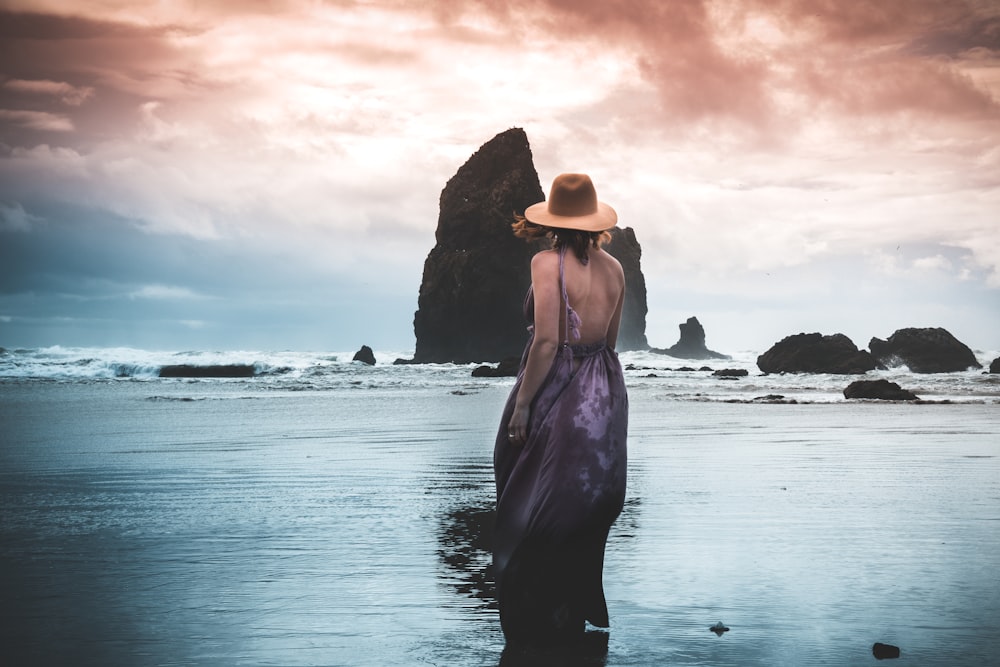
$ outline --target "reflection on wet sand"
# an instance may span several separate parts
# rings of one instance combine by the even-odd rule
[[[471,611],[490,613],[489,622],[498,630],[497,604],[491,566],[492,556],[492,540],[495,517],[494,489],[492,483],[473,484],[464,474],[467,470],[454,470],[456,477],[465,481],[448,490],[449,494],[468,496],[470,502],[442,513],[438,534],[438,554],[444,571],[440,576],[457,594],[474,601]],[[507,644],[502,651],[499,667],[603,667],[606,663],[610,632],[593,630],[586,633],[580,642],[562,646],[532,647]],[[626,500],[626,505],[614,528],[614,539],[619,542],[631,540],[638,533],[640,499],[633,497]]]

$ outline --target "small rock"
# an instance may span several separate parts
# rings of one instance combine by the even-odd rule
[[[500,362],[495,368],[488,365],[480,365],[472,371],[472,377],[516,377],[518,373],[521,361],[517,358],[509,358]]]
[[[363,345],[359,351],[354,354],[353,361],[360,361],[369,365],[375,365],[376,361],[372,350],[368,345]]]
[[[895,659],[900,657],[900,648],[895,646],[876,642],[872,648],[872,652],[875,658],[879,660],[888,659]]]
[[[162,378],[246,378],[255,376],[256,369],[254,365],[239,364],[223,365],[206,365],[202,366],[196,365],[183,364],[179,365],[169,365],[161,367],[158,374]]]
[[[846,398],[851,399],[855,398],[906,401],[918,400],[917,396],[909,390],[903,389],[897,384],[884,379],[877,380],[861,380],[853,382],[844,389],[843,393]]]
[[[736,369],[728,368],[714,371],[712,376],[725,377],[743,377],[748,376],[749,372],[745,369]]]
[[[731,629],[727,627],[720,621],[708,629],[721,637],[723,633],[727,632]]]

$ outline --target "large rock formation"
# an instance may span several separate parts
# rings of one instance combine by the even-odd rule
[[[529,244],[513,235],[511,226],[515,212],[521,214],[527,206],[545,199],[525,132],[516,128],[501,133],[482,146],[450,179],[441,193],[436,243],[426,259],[414,323],[416,342],[413,363],[462,363],[496,361],[520,355],[528,336],[522,312],[523,300],[530,282],[530,258],[547,244]],[[631,229],[615,229],[607,251],[618,258],[625,270],[627,295],[619,338],[619,349],[645,348],[646,292],[639,264],[641,250]]]
[[[847,335],[839,334],[824,336],[819,333],[800,333],[783,339],[757,358],[757,365],[763,373],[820,373],[843,374],[862,374],[877,367],[875,361],[868,352],[859,350]]]
[[[711,350],[706,347],[706,339],[705,330],[696,317],[691,316],[685,323],[679,324],[680,334],[679,341],[669,348],[650,348],[653,352],[686,359],[732,359],[729,355],[722,354]]]
[[[872,338],[868,345],[871,353],[881,365],[888,367],[905,365],[913,373],[935,373],[962,371],[982,367],[969,347],[959,341],[944,328],[905,328],[896,331],[886,340]]]
[[[994,374],[1000,373],[1000,356],[991,362],[989,368],[989,373]]]

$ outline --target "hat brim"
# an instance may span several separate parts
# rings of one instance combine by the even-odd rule
[[[524,216],[529,222],[548,227],[593,232],[605,231],[616,226],[617,222],[617,212],[609,205],[598,201],[596,213],[580,216],[563,216],[549,213],[547,202],[543,201],[525,208]]]

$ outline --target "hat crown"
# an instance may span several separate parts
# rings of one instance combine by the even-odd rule
[[[590,215],[596,213],[598,209],[598,201],[595,188],[589,176],[585,174],[562,174],[553,181],[548,202],[548,211],[552,214],[560,216],[573,217]]]
[[[613,228],[617,222],[617,214],[611,206],[598,200],[595,188],[588,174],[566,173],[558,176],[554,179],[548,200],[531,205],[525,209],[524,218],[533,223],[551,228],[572,229],[588,232],[600,232]]]

